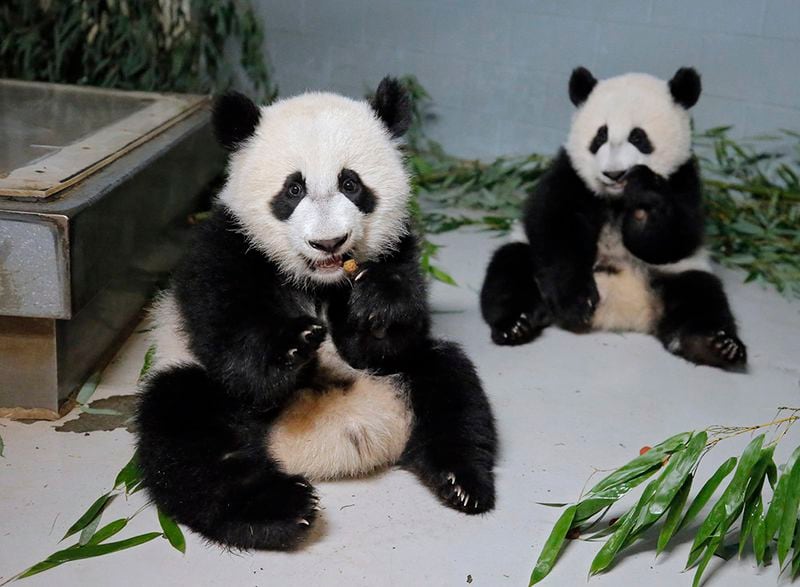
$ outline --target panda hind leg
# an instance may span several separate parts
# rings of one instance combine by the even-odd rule
[[[428,340],[404,375],[414,413],[414,423],[410,437],[400,461],[401,466],[416,474],[445,505],[467,514],[480,514],[493,509],[495,501],[494,468],[497,444],[495,426],[489,403],[473,365],[458,346],[450,342]]]
[[[201,366],[184,365],[170,368],[149,378],[141,391],[136,417],[137,439],[137,459],[145,488],[159,509],[209,540],[229,548],[246,549],[287,550],[295,548],[306,538],[317,516],[317,498],[311,485],[303,477],[286,475],[267,454],[265,443],[268,420],[241,406],[241,400],[233,400],[211,381]]]
[[[663,313],[655,333],[667,350],[696,364],[708,365],[728,370],[739,371],[746,369],[747,351],[745,344],[739,339],[737,327],[721,282],[718,278],[709,272],[694,270],[676,274],[662,275],[653,282],[662,297]]]
[[[490,327],[492,340],[499,345],[521,345],[533,340],[552,322],[534,278],[534,269],[529,243],[516,242],[506,244],[496,251],[490,262],[480,295],[481,309],[484,319]]]

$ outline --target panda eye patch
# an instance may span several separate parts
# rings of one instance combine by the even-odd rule
[[[358,173],[351,169],[343,168],[338,177],[338,188],[341,193],[355,204],[363,214],[368,214],[373,212],[376,206],[376,199],[375,195],[368,186],[363,183]]]
[[[653,152],[653,147],[646,132],[639,127],[635,127],[631,131],[627,140],[640,151],[644,154],[649,154]]]
[[[272,212],[279,220],[283,221],[288,220],[294,210],[306,195],[306,187],[304,178],[298,170],[287,177],[281,190],[272,200],[271,205]]]
[[[596,154],[602,145],[606,143],[608,139],[608,130],[607,125],[602,125],[598,130],[596,134],[592,140],[589,146],[589,150],[592,154]]]

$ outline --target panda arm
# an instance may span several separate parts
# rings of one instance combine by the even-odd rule
[[[702,211],[701,184],[696,162],[691,158],[668,178],[661,177],[645,166],[636,166],[629,173],[624,194],[625,209],[622,226],[623,242],[629,251],[646,262],[654,264],[674,263],[690,255],[702,244],[704,220]]]
[[[598,200],[585,186],[569,163],[567,156],[563,152],[554,163],[552,168],[540,181],[526,205],[524,216],[525,229],[531,248],[535,269],[535,277],[543,298],[553,313],[557,321],[568,328],[580,328],[587,323],[598,300],[598,295],[593,275],[593,267],[597,251],[597,241],[602,221],[602,213]]]
[[[333,340],[341,355],[355,368],[367,368],[384,374],[400,371],[405,357],[429,335],[430,323],[426,282],[420,266],[418,240],[410,231],[401,240],[393,251],[376,260],[362,263],[351,288],[342,289],[331,300],[328,318]]]
[[[241,235],[212,219],[174,276],[174,287],[192,352],[213,378],[222,383],[227,392],[259,407],[269,407],[279,402],[294,389],[300,370],[314,355],[326,331],[317,318],[301,311],[297,290],[285,286],[273,266],[258,252],[249,250]]]

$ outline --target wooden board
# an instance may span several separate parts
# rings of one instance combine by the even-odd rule
[[[11,80],[0,80],[0,85],[47,89],[58,88],[68,92],[78,93],[82,92],[105,96],[112,101],[115,97],[140,99],[143,103],[141,109],[65,146],[56,149],[52,153],[13,170],[0,178],[0,196],[30,198],[47,198],[84,179],[165,130],[207,104],[210,99],[206,96],[134,92]]]

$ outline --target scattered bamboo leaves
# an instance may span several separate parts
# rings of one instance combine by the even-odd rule
[[[703,431],[682,433],[666,440],[610,473],[593,487],[576,503],[568,506],[554,527],[544,546],[531,576],[530,586],[540,582],[552,569],[568,538],[576,536],[598,523],[619,499],[645,480],[650,480],[634,505],[605,528],[591,535],[587,541],[607,538],[593,560],[589,570],[590,576],[609,570],[622,552],[663,518],[656,546],[656,554],[663,552],[677,533],[686,528],[703,511],[725,479],[734,473],[718,498],[695,530],[686,569],[694,568],[693,587],[699,585],[710,562],[715,555],[726,561],[737,553],[742,556],[750,544],[758,566],[769,564],[772,552],[776,552],[781,569],[794,580],[800,571],[800,446],[793,452],[784,467],[779,470],[773,458],[776,445],[800,417],[800,408],[779,408],[779,415],[788,411],[790,415],[761,425],[746,427],[712,427]],[[773,427],[775,438],[767,443],[766,432],[755,436],[747,445],[740,457],[730,457],[717,468],[690,503],[689,498],[701,459],[723,439]],[[776,489],[767,507],[763,492],[767,480]],[[588,527],[581,525],[597,515],[601,515]],[[732,536],[739,539],[732,542],[726,539]],[[556,507],[567,504],[542,504]]]
[[[56,552],[12,578],[8,582],[35,575],[68,562],[110,554],[138,546],[159,537],[165,538],[171,546],[182,553],[186,550],[185,538],[179,526],[169,517],[161,511],[157,511],[157,518],[162,531],[145,533],[114,542],[105,542],[125,529],[132,518],[149,507],[148,503],[126,518],[120,518],[99,527],[101,516],[115,498],[121,495],[129,496],[135,493],[142,487],[140,471],[136,463],[135,453],[128,463],[116,475],[113,489],[96,499],[87,510],[67,531],[62,540],[81,532],[78,542]]]
[[[116,496],[110,492],[99,497],[79,519],[70,527],[62,538],[63,540],[84,529],[97,518],[99,518],[105,508]]]

